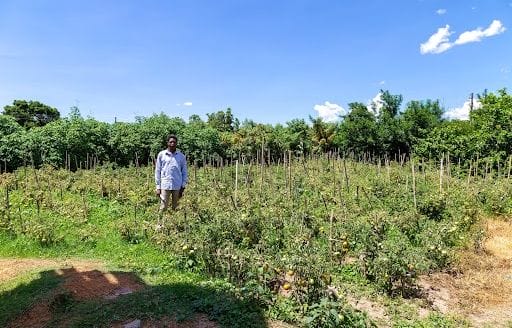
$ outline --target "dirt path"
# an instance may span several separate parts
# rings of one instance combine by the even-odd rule
[[[509,327],[512,320],[512,223],[498,220],[489,220],[487,224],[487,237],[483,244],[483,250],[479,253],[467,251],[461,254],[460,262],[457,266],[456,274],[437,273],[421,279],[420,283],[427,293],[433,307],[443,313],[456,313],[469,319],[475,327]]]
[[[0,283],[4,282],[17,276],[33,270],[41,271],[45,269],[57,269],[75,267],[82,271],[94,269],[98,269],[100,270],[104,268],[104,263],[97,261],[69,260],[65,260],[57,261],[59,260],[36,259],[0,259]]]

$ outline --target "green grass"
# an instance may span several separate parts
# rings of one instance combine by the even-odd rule
[[[15,318],[25,310],[37,303],[43,301],[50,296],[52,290],[58,286],[62,280],[54,271],[46,271],[42,272],[34,272],[22,275],[15,278],[4,283],[0,284],[0,326],[5,327],[11,320]]]

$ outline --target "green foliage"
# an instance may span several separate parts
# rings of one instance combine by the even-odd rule
[[[0,115],[0,135],[3,136],[7,136],[7,135],[19,132],[23,129],[21,125],[16,121],[14,117],[7,115]]]
[[[188,160],[192,163],[196,162],[201,163],[212,158],[216,159],[225,153],[223,148],[222,150],[219,131],[209,126],[205,123],[197,121],[187,125],[183,130],[181,134],[181,138],[179,142],[179,146],[187,156]]]
[[[438,100],[434,101],[428,100],[426,101],[412,101],[408,103],[405,110],[401,116],[402,124],[407,140],[410,149],[414,147],[419,141],[427,137],[430,132],[436,127],[440,125],[442,121],[442,115],[443,111]]]
[[[334,142],[336,126],[334,124],[325,122],[319,117],[315,119],[309,117],[312,123],[311,134],[311,139],[313,143],[313,151],[317,152],[324,153],[334,148]]]
[[[455,328],[472,327],[466,320],[458,318],[454,318],[436,313],[431,313],[425,318],[418,320],[414,320],[401,319],[396,322],[393,327],[398,328]]]
[[[355,154],[370,153],[380,151],[377,133],[377,123],[374,114],[367,109],[366,105],[359,103],[350,103],[349,108],[350,112],[344,117],[344,121],[340,126],[338,135],[337,136],[337,143],[342,146],[347,151],[357,153]]]
[[[76,254],[90,254],[115,261],[137,271],[156,276],[171,270],[179,270],[224,281],[240,299],[252,299],[271,316],[283,320],[298,322],[309,316],[311,326],[355,323],[363,316],[347,307],[343,301],[330,299],[339,282],[371,286],[374,292],[409,297],[417,294],[416,279],[419,275],[447,267],[458,247],[481,243],[478,212],[505,213],[510,210],[510,188],[507,178],[502,175],[495,181],[474,177],[473,185],[468,185],[466,177],[446,176],[445,184],[451,192],[439,195],[439,173],[436,165],[423,164],[416,182],[417,209],[412,199],[411,168],[394,163],[383,168],[377,165],[322,157],[308,159],[292,158],[289,164],[292,175],[280,165],[239,164],[237,194],[234,190],[235,166],[195,168],[179,211],[164,214],[164,226],[156,228],[158,202],[154,196],[152,167],[113,168],[109,166],[88,170],[67,171],[46,166],[39,170],[24,168],[13,173],[0,175],[0,191],[9,190],[9,203],[0,214],[0,254]],[[213,309],[213,304],[200,303],[207,309]],[[344,180],[344,168],[350,180]],[[7,201],[0,196],[2,206]]]
[[[310,152],[312,147],[311,143],[311,139],[308,137],[309,133],[309,127],[304,119],[293,119],[287,123],[286,129],[287,127],[288,134],[290,141],[289,145],[290,149],[288,150],[294,151],[297,155]]]
[[[445,153],[449,153],[453,159],[466,161],[478,158],[488,158],[492,159],[494,163],[506,162],[512,148],[512,96],[503,89],[496,93],[487,93],[480,97],[481,107],[470,112],[470,121],[453,121],[447,122],[433,129],[424,139],[420,140],[415,153],[427,157],[434,156],[440,159]]]
[[[331,300],[327,298],[322,298],[319,303],[315,303],[308,308],[304,322],[306,327],[324,327],[328,328],[343,327],[376,327],[368,318],[366,314],[354,310],[340,300]]]
[[[207,124],[214,129],[220,132],[232,132],[238,130],[239,126],[239,121],[232,115],[231,108],[227,108],[225,112],[223,111],[219,111],[215,113],[207,114]]]
[[[512,97],[503,89],[495,93],[486,93],[479,97],[482,106],[473,110],[468,121],[443,121],[441,116],[443,110],[438,100],[410,101],[401,113],[402,96],[381,90],[379,100],[372,103],[370,110],[364,103],[354,102],[349,104],[349,113],[337,124],[323,122],[321,118],[310,118],[309,125],[304,119],[293,119],[284,125],[261,124],[247,119],[240,124],[229,109],[208,114],[208,120],[204,123],[198,115],[192,115],[187,123],[182,118],[172,118],[162,113],[146,117],[138,117],[134,123],[116,122],[112,124],[102,123],[90,118],[83,119],[77,107],[73,107],[68,118],[61,120],[56,116],[52,118],[48,106],[35,102],[15,101],[15,105],[6,107],[5,115],[0,116],[0,159],[4,170],[11,171],[23,165],[33,164],[37,167],[43,164],[74,169],[94,166],[107,162],[122,166],[150,164],[158,152],[165,147],[165,138],[170,133],[176,134],[180,140],[179,148],[185,153],[191,163],[215,162],[237,160],[248,162],[262,159],[267,163],[281,161],[290,150],[293,155],[305,156],[315,153],[334,152],[376,162],[381,158],[403,160],[414,152],[415,156],[459,164],[464,169],[468,169],[477,158],[480,166],[489,161],[487,171],[480,167],[475,173],[481,174],[508,164],[512,147]],[[27,116],[29,111],[40,111],[44,114],[33,115],[34,122],[30,123]],[[24,132],[21,126],[32,128]]]
[[[41,103],[37,101],[14,100],[12,105],[4,106],[4,115],[12,116],[20,125],[26,128],[39,127],[47,124],[60,118],[60,114],[57,109]]]

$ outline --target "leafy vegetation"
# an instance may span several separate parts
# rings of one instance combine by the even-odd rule
[[[350,307],[344,299],[344,286],[354,285],[363,286],[388,297],[414,297],[418,291],[415,282],[419,275],[444,268],[451,263],[453,253],[460,247],[473,247],[481,237],[480,214],[499,215],[512,213],[512,188],[504,171],[482,176],[461,176],[462,166],[444,166],[441,175],[438,163],[415,160],[403,164],[391,162],[374,165],[334,156],[287,157],[285,162],[274,165],[251,163],[213,167],[190,167],[191,182],[178,212],[169,214],[162,229],[155,229],[158,203],[153,191],[153,173],[151,167],[114,168],[109,166],[73,171],[46,166],[42,169],[25,168],[1,175],[0,186],[4,202],[0,215],[0,256],[73,256],[103,258],[114,264],[164,282],[172,272],[188,272],[200,280],[222,281],[234,298],[253,302],[266,311],[267,316],[314,327],[345,324],[360,327],[373,325],[369,318]],[[204,311],[218,311],[205,305]]]
[[[476,107],[471,111],[469,121],[446,121],[442,118],[443,110],[438,100],[411,101],[402,108],[402,96],[382,90],[380,100],[369,105],[357,102],[349,103],[349,113],[336,123],[323,122],[321,118],[310,118],[310,124],[303,119],[292,119],[284,125],[261,124],[248,120],[241,122],[233,116],[231,108],[208,114],[205,122],[197,115],[192,115],[187,122],[181,118],[171,118],[163,113],[147,117],[138,117],[134,123],[117,122],[109,124],[82,117],[76,107],[72,108],[69,116],[61,119],[58,110],[35,101],[16,100],[13,105],[4,107],[4,111],[0,118],[0,162],[3,171],[12,171],[19,167],[32,164],[37,167],[46,164],[70,169],[89,168],[102,163],[112,163],[119,166],[144,165],[152,161],[156,154],[164,145],[163,138],[171,132],[180,136],[180,146],[191,163],[204,164],[243,159],[247,161],[261,159],[263,152],[267,162],[283,160],[283,154],[307,155],[337,151],[355,158],[372,159],[375,163],[380,159],[403,161],[411,153],[423,158],[463,164],[467,169],[475,161],[487,159],[489,167],[496,168],[507,163],[512,145],[512,137],[510,124],[512,115],[512,96],[503,88],[495,93],[485,93],[479,97],[480,107]]]

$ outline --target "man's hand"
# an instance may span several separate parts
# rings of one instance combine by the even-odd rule
[[[159,196],[160,196],[161,192],[161,189],[156,189],[156,195]]]

